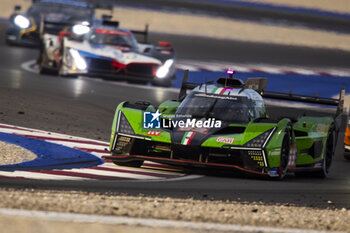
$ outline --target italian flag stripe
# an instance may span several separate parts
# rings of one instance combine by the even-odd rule
[[[183,138],[181,142],[182,145],[189,145],[193,138],[195,134],[194,132],[186,132],[183,137]]]
[[[212,94],[215,94],[216,92],[219,88],[217,87],[212,90]]]
[[[226,88],[223,88],[220,92],[219,94],[221,95],[225,93],[224,92],[226,91]]]
[[[218,88],[215,92],[215,94],[221,94],[222,90],[224,90],[224,88]]]

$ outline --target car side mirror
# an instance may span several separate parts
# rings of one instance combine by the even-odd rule
[[[148,48],[145,48],[143,52],[146,53],[150,52],[151,48],[150,47],[146,47]]]
[[[20,5],[16,5],[14,8],[14,11],[17,12],[21,10],[21,6]]]

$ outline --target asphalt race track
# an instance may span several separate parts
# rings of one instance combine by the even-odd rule
[[[20,66],[23,62],[37,58],[37,51],[29,48],[9,47],[5,45],[3,35],[4,25],[1,25],[0,49],[1,53],[0,62],[0,122],[78,136],[105,141],[109,141],[110,127],[115,108],[119,102],[125,100],[136,101],[145,99],[156,104],[168,99],[173,99],[177,97],[177,93],[173,90],[130,85],[98,79],[66,79],[54,76],[41,76],[21,69]],[[323,208],[331,207],[350,208],[350,162],[344,160],[342,156],[336,156],[329,178],[325,179],[295,177],[289,175],[284,181],[254,178],[233,174],[226,174],[208,173],[201,178],[186,181],[158,182],[86,181],[38,181],[14,179],[0,179],[0,186],[5,187],[27,187],[61,189],[75,189],[101,192],[108,191],[119,193],[140,194],[179,197],[192,197],[200,199],[215,199],[230,200],[292,203],[303,206],[311,206]],[[225,54],[223,44],[211,39],[198,40],[198,44],[205,44],[210,50],[212,57],[205,57],[203,53],[199,53],[199,48],[191,48],[184,38],[176,44],[179,58],[191,58],[197,54],[197,59],[231,60],[237,62],[242,55],[243,62],[270,61],[275,64],[287,64],[289,58],[291,64],[302,64],[322,66],[331,61],[331,66],[346,67],[350,57],[349,53],[337,51],[319,51],[303,48],[287,48],[271,46],[269,53],[256,53],[246,44],[240,43],[241,53]],[[254,44],[255,48],[262,50],[266,45]],[[280,110],[291,114],[291,109]],[[236,42],[229,42],[233,47]],[[245,52],[242,46],[247,46]]]

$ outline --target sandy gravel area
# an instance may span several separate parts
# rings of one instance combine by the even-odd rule
[[[250,2],[265,3],[276,4],[284,6],[300,7],[313,8],[322,10],[333,11],[343,13],[350,13],[350,1],[348,0],[242,0],[245,1]]]
[[[16,145],[0,141],[0,165],[14,164],[18,164],[19,163],[33,160],[37,158],[35,154],[28,150]]]
[[[261,203],[242,203],[228,200],[224,201],[211,200],[207,198],[202,200],[173,198],[150,197],[144,196],[132,196],[120,195],[113,193],[93,193],[73,191],[60,191],[24,190],[0,189],[0,208],[9,208],[56,211],[63,212],[123,216],[166,219],[213,223],[220,223],[246,225],[254,225],[276,227],[280,227],[327,230],[338,231],[350,231],[350,210],[346,209],[319,209],[307,207],[298,207],[291,205],[264,205]]]
[[[155,228],[136,226],[112,225],[103,224],[97,223],[89,223],[69,222],[49,221],[45,221],[36,219],[32,219],[21,217],[15,217],[17,218],[2,216],[0,215],[0,229],[6,229],[6,232],[15,233],[81,233],[79,232],[88,233],[106,233],[104,232],[111,233],[186,233],[199,232],[195,231],[183,229],[159,228]]]
[[[16,5],[20,5],[22,7],[22,11],[24,11],[28,9],[32,4],[32,0],[1,0],[0,3],[0,9],[1,9],[0,13],[0,17],[7,18],[14,12],[14,8]]]
[[[164,33],[203,36],[221,39],[227,39],[256,42],[281,44],[303,46],[316,47],[347,50],[350,51],[350,35],[336,33],[319,30],[313,30],[302,28],[291,28],[280,26],[261,24],[263,23],[254,23],[232,20],[224,18],[187,14],[189,13],[177,14],[168,12],[148,11],[140,9],[126,8],[114,8],[114,15],[121,23],[122,27],[137,29],[144,29],[145,24],[150,24],[150,31],[162,32]]]

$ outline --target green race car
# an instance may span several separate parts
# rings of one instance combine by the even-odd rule
[[[188,74],[186,70],[183,80],[178,100],[169,100],[164,102],[157,108],[147,102],[138,102],[134,103],[124,102],[120,103],[116,110],[112,126],[110,145],[111,155],[103,158],[113,161],[116,165],[139,167],[146,160],[162,163],[190,167],[210,167],[222,169],[226,168],[251,173],[283,178],[287,172],[309,172],[322,177],[327,176],[334,155],[339,147],[343,148],[344,139],[340,137],[343,126],[342,109],[345,92],[343,88],[339,100],[333,99],[269,92],[263,90],[267,83],[267,79],[248,79],[245,84],[241,80],[232,78],[232,70],[229,78],[219,78],[216,83],[195,84],[187,82]],[[268,119],[263,97],[269,98],[290,100],[338,106],[336,116],[324,117],[318,117],[304,116],[297,119],[283,118],[279,120]]]

